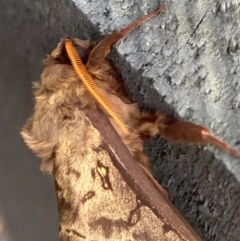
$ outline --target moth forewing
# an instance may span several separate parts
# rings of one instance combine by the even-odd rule
[[[201,240],[197,234],[193,230],[190,226],[172,205],[168,198],[166,198],[165,193],[159,191],[153,184],[145,174],[138,164],[133,158],[129,151],[123,143],[121,139],[112,126],[104,114],[99,110],[89,110],[84,111],[93,126],[98,129],[105,144],[102,145],[109,155],[111,162],[111,170],[115,170],[114,178],[116,175],[118,178],[111,179],[117,182],[118,191],[121,193],[120,197],[122,200],[122,207],[130,205],[135,206],[134,210],[129,209],[133,216],[129,216],[129,220],[137,220],[138,226],[140,231],[136,237],[134,232],[129,240],[135,240],[134,237],[145,240]],[[122,184],[125,188],[124,190],[120,187]],[[141,210],[137,212],[136,206]]]
[[[75,122],[71,124],[67,123],[63,125],[59,135],[60,142],[58,147],[59,153],[64,153],[55,159],[54,174],[58,198],[60,219],[60,237],[64,240],[117,240],[164,240],[168,241],[187,240],[201,240],[189,226],[186,222],[182,220],[166,199],[155,188],[144,174],[123,143],[103,113],[99,110],[88,109],[85,113],[79,110]],[[81,133],[84,127],[84,135]]]

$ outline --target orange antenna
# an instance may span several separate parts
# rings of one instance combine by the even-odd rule
[[[96,84],[92,78],[92,77],[88,72],[86,68],[82,62],[75,48],[72,43],[68,38],[66,41],[65,39],[65,47],[69,58],[75,71],[79,77],[82,81],[84,85],[91,94],[104,109],[115,121],[125,133],[129,132],[127,127],[114,106],[110,103],[107,97],[102,92]]]
[[[83,64],[79,56],[70,39],[66,39],[65,42],[65,47],[69,58],[75,71],[87,89],[91,94],[104,109],[115,121],[125,133],[128,133],[128,129],[124,122],[121,118],[115,107],[111,104],[106,96],[101,91],[94,81],[84,65]],[[87,65],[90,69],[96,63],[101,63],[105,58],[110,49],[110,47],[120,39],[135,29],[146,21],[153,17],[159,13],[165,11],[165,5],[161,5],[155,10],[149,13],[138,20],[119,31],[113,33],[100,42],[91,52],[88,59]]]

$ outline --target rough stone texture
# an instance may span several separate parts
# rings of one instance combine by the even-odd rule
[[[1,132],[0,193],[0,200],[5,220],[8,224],[8,232],[12,239],[20,241],[32,240],[36,241],[49,240],[57,240],[58,226],[55,197],[52,180],[38,171],[39,162],[24,145],[18,133],[32,110],[31,82],[38,78],[42,67],[41,61],[55,46],[61,37],[68,35],[96,40],[101,35],[106,35],[115,29],[119,29],[158,6],[162,2],[155,0],[148,1],[86,0],[73,0],[80,9],[76,8],[70,0],[53,1],[49,0],[9,0],[0,2],[0,30],[1,34],[0,43],[1,49],[0,72]],[[209,127],[214,133],[240,149],[240,87],[239,46],[240,30],[239,5],[238,1],[196,0],[173,1],[166,1],[167,9],[166,13],[155,17],[125,39],[113,49],[112,57],[123,76],[125,83],[133,97],[141,106],[151,109],[162,109],[171,115]],[[214,241],[239,240],[240,232],[239,226],[240,220],[239,202],[240,198],[240,167],[239,160],[210,145],[205,150],[169,142],[157,137],[146,144],[146,149],[153,161],[153,172],[157,178],[169,192],[172,200],[204,240]]]

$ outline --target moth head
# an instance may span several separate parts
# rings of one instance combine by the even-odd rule
[[[68,37],[66,37],[62,39],[61,40],[57,46],[48,57],[45,61],[45,64],[53,63],[66,63],[70,64],[70,61],[67,54],[65,47],[65,43],[66,39],[70,39],[77,51],[84,65],[85,63],[86,65],[88,58],[88,57],[93,47],[90,43],[90,41],[88,40],[83,40],[76,38]]]

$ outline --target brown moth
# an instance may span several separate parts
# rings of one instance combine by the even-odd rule
[[[157,134],[171,140],[193,144],[204,144],[209,142],[240,157],[240,153],[221,140],[210,134],[207,128],[187,122],[169,118],[165,114],[158,111],[155,113],[141,112],[135,102],[134,104],[119,81],[119,75],[113,65],[106,58],[110,46],[151,17],[164,10],[164,5],[153,12],[120,31],[113,33],[94,47],[89,41],[72,38],[63,38],[57,47],[45,60],[45,68],[41,76],[41,82],[34,82],[35,94],[35,108],[33,116],[28,120],[21,133],[25,142],[42,160],[41,169],[46,172],[52,173],[55,180],[58,203],[60,224],[60,239],[66,241],[94,240],[98,241],[107,240],[123,240],[176,241],[181,240],[194,241],[201,240],[189,225],[172,205],[168,199],[165,191],[153,180],[148,167],[149,159],[143,152],[143,142],[148,138]],[[69,53],[66,47],[68,41],[78,49],[81,60],[85,65],[88,72],[105,99],[108,106],[115,107],[112,111],[117,113],[124,125],[128,131],[124,130],[115,119],[90,93],[77,75],[76,67],[72,67]]]

